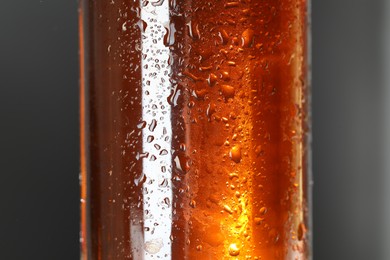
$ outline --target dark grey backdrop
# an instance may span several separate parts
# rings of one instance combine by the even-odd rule
[[[0,6],[0,259],[21,260],[79,259],[78,235],[79,207],[78,173],[79,169],[78,132],[78,57],[77,0],[1,0]],[[382,241],[385,202],[382,196],[384,177],[382,165],[387,156],[380,152],[383,147],[384,92],[382,56],[384,46],[380,45],[383,33],[383,6],[386,0],[313,0],[313,133],[314,137],[313,152],[315,185],[314,190],[314,247],[316,260],[373,259],[386,259],[381,253],[384,245],[389,241]]]

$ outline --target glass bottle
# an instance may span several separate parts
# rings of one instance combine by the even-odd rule
[[[81,202],[82,218],[81,233],[82,259],[181,259],[310,259],[310,200],[308,55],[307,39],[308,3],[304,0],[225,0],[217,1],[195,0],[82,0],[80,6],[81,98]]]

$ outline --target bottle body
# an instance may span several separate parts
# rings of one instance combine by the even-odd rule
[[[201,1],[115,1],[87,0],[82,3],[81,17],[82,69],[81,108],[82,148],[82,258],[90,259],[309,259],[310,243],[309,228],[309,183],[307,53],[307,3],[303,0]]]

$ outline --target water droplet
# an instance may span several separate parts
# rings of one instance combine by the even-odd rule
[[[167,155],[168,153],[169,152],[165,149],[162,149],[164,150],[160,150],[162,151],[158,154],[163,155]]]
[[[149,126],[149,129],[152,133],[154,131],[157,125],[157,122],[154,118]]]
[[[303,240],[305,236],[307,231],[306,227],[304,223],[300,223],[298,227],[297,236],[298,236],[298,240]]]
[[[229,207],[231,206],[225,205],[224,205],[223,209],[230,214],[233,214],[233,210]]]
[[[224,70],[221,74],[221,78],[226,81],[229,81],[230,80],[230,76],[229,72],[225,71]]]
[[[196,98],[200,99],[204,99],[205,95],[207,94],[207,90],[205,89],[199,89],[201,90],[196,90],[195,92]]]
[[[191,102],[188,102],[187,106],[190,108],[193,108],[195,106],[195,102],[193,101],[189,101]]]
[[[259,211],[259,212],[261,215],[265,215],[267,213],[268,209],[266,207],[262,207]]]
[[[193,39],[195,40],[200,38],[200,36],[199,25],[193,22],[189,22],[188,24],[187,22],[188,32],[189,36]]]
[[[257,156],[260,156],[262,152],[262,148],[261,145],[259,145],[255,148],[255,152]]]
[[[147,137],[147,142],[149,143],[153,142],[154,138],[154,136],[150,135]]]
[[[255,224],[257,225],[261,225],[264,219],[264,218],[259,217],[255,217],[254,220]]]
[[[197,251],[202,251],[202,245],[197,245],[196,248]]]
[[[186,76],[194,81],[200,81],[201,79],[192,73],[188,71],[184,71],[182,74],[185,76]]]
[[[126,31],[127,30],[126,23],[128,22],[124,22],[122,25],[122,31]]]
[[[169,207],[170,205],[170,199],[167,197],[165,197],[164,200],[163,200],[165,204]]]
[[[173,23],[171,23],[168,28],[164,28],[166,29],[166,33],[165,33],[163,41],[164,45],[168,47],[169,46],[173,45],[175,42],[176,31],[175,24]]]
[[[206,114],[208,118],[211,118],[212,114],[216,112],[216,105],[212,103],[210,103],[207,108],[206,110]]]
[[[248,29],[246,30],[242,33],[241,42],[241,46],[244,47],[250,47],[252,45],[253,41],[254,31],[252,29]]]
[[[145,128],[146,124],[146,122],[145,121],[141,121],[141,122],[137,124],[137,128],[140,129],[141,129]]]
[[[145,242],[144,247],[145,251],[149,253],[150,254],[154,254],[158,253],[163,246],[163,242],[161,238],[159,239],[155,239]]]
[[[235,91],[234,87],[233,87],[229,85],[222,85],[221,87],[221,91],[223,95],[224,95],[226,99],[233,98],[235,93]]]
[[[167,187],[169,183],[168,184],[168,180],[164,178],[160,183],[159,186],[162,187]]]
[[[242,11],[243,15],[248,16],[252,15],[251,14],[251,10],[249,9],[243,9]]]
[[[240,254],[240,250],[235,243],[231,244],[230,243],[229,250],[229,254],[232,256],[238,256]]]
[[[277,243],[279,239],[279,234],[276,229],[274,229],[274,228],[270,230],[268,236],[269,234],[270,242],[275,243]]]
[[[202,66],[198,68],[200,69],[198,70],[203,71],[207,71],[212,69],[212,66]]]
[[[195,208],[196,206],[196,201],[195,200],[191,200],[189,203],[190,207]]]
[[[239,4],[239,2],[229,2],[225,4],[225,8],[230,8],[237,7]]]
[[[164,0],[158,0],[155,2],[151,2],[152,6],[161,6],[164,2]]]
[[[181,94],[182,88],[180,85],[177,85],[173,92],[169,95],[167,100],[170,105],[173,106],[177,106],[178,104],[178,98],[179,98]]]
[[[173,162],[174,162],[175,169],[177,170],[181,173],[186,173],[190,170],[191,162],[190,158],[187,157],[187,156],[180,154],[175,157]]]
[[[222,45],[223,44],[227,44],[229,40],[229,36],[227,32],[225,30],[221,30],[219,33],[219,37],[220,37]]]
[[[207,77],[207,81],[209,85],[210,86],[214,86],[216,84],[217,80],[217,76],[215,74],[211,73],[210,72],[208,79]]]
[[[143,172],[140,177],[135,179],[134,182],[136,186],[139,186],[146,182],[147,178],[145,174]]]
[[[147,28],[147,24],[144,20],[140,19],[137,23],[138,27],[140,28],[141,32],[145,32],[146,28]]]
[[[148,152],[143,152],[145,153],[137,153],[136,158],[137,160],[145,158],[148,158],[149,154]]]
[[[230,154],[230,157],[234,162],[239,163],[241,160],[241,147],[239,145],[235,145],[230,151],[229,156]]]

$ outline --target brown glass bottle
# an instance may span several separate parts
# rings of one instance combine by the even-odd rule
[[[310,259],[309,201],[310,195],[309,183],[307,55],[307,0],[241,0],[237,1],[171,0],[134,1],[122,0],[83,0],[80,13],[81,71],[82,233],[82,259],[268,259]]]

